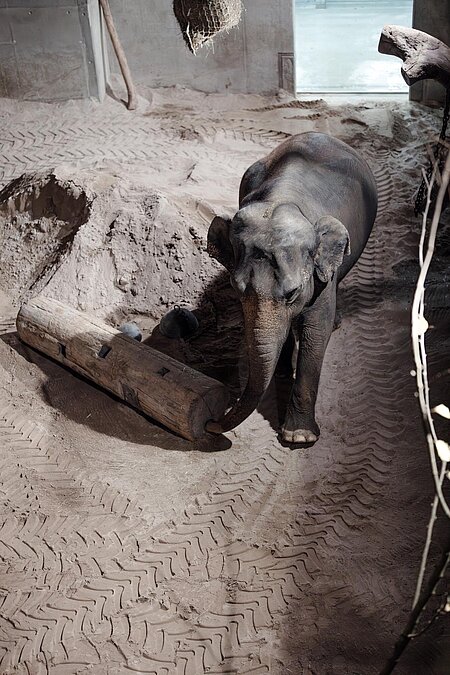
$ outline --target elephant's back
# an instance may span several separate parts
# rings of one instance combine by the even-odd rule
[[[302,200],[306,205],[312,200],[328,206],[329,202],[341,201],[348,196],[355,185],[359,185],[366,201],[377,204],[377,192],[375,179],[368,165],[358,152],[344,142],[329,135],[319,132],[306,132],[291,137],[279,145],[268,155],[249,167],[241,180],[239,197],[241,205],[252,201],[269,200],[279,201],[285,197],[290,199],[301,207]]]
[[[366,161],[346,143],[326,134],[315,132],[307,132],[292,137],[281,144],[267,156],[250,167],[242,179],[240,193],[240,206],[259,201],[267,201],[276,203],[291,202],[297,205],[305,218],[314,224],[321,216],[331,215],[342,221],[349,231],[352,251],[339,271],[340,279],[348,272],[363,250],[371,231],[377,212],[377,191],[375,179]]]
[[[269,199],[279,200],[284,199],[296,203],[309,220],[322,215],[331,214],[343,220],[361,219],[372,224],[377,211],[377,191],[375,179],[369,166],[360,154],[343,141],[319,132],[308,132],[291,137],[279,146],[260,162],[260,166],[264,166],[264,171],[259,170],[261,189]]]
[[[294,164],[305,168],[304,176],[306,177],[308,171],[313,175],[315,171],[328,172],[332,174],[340,174],[344,176],[351,174],[367,177],[375,185],[375,181],[369,166],[360,154],[345,142],[329,135],[319,132],[307,132],[295,135],[283,142],[262,160],[267,175],[289,171]]]

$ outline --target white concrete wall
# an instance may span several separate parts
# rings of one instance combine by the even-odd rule
[[[209,92],[221,92],[226,91],[264,93],[277,92],[280,84],[279,59],[284,63],[283,86],[293,88],[292,60],[285,57],[280,59],[279,54],[293,54],[294,47],[293,28],[293,0],[244,0],[245,11],[239,27],[216,37],[212,46],[202,48],[196,57],[191,54],[184,43],[179,26],[173,13],[171,0],[109,0],[119,34],[135,79],[151,86],[170,86],[178,84]],[[117,63],[110,50],[110,64],[113,72],[119,72]],[[288,83],[290,69],[292,83]]]

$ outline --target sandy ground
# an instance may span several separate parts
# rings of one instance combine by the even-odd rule
[[[1,101],[0,226],[0,497],[3,511],[0,533],[0,672],[39,675],[150,673],[161,675],[241,674],[306,675],[374,675],[379,672],[404,624],[411,602],[433,494],[429,464],[410,372],[409,313],[417,270],[416,259],[420,226],[411,205],[427,143],[438,127],[438,114],[403,102],[332,105],[320,100],[294,102],[286,98],[205,95],[181,89],[142,92],[138,112],[128,113],[118,100],[53,105]],[[379,217],[365,253],[340,290],[341,327],[333,333],[322,375],[318,416],[322,432],[319,442],[307,450],[281,446],[276,433],[288,383],[274,380],[259,410],[235,430],[199,450],[19,342],[13,327],[19,302],[40,291],[118,324],[125,319],[136,319],[153,345],[228,383],[235,392],[246,374],[240,351],[241,314],[222,269],[205,252],[205,236],[212,213],[231,214],[236,209],[238,185],[244,170],[290,134],[310,130],[328,131],[359,149],[374,170],[380,193]],[[448,223],[445,217],[428,294],[429,344],[433,395],[439,403],[448,382]],[[449,620],[442,618],[409,648],[396,670],[397,675],[449,675]],[[164,340],[155,327],[163,314],[176,303],[195,308],[201,324],[199,334],[187,342]],[[438,557],[446,526],[439,517],[433,559]],[[35,174],[10,184],[25,171]]]

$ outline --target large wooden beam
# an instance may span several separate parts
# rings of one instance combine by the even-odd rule
[[[401,69],[402,76],[409,86],[423,79],[433,79],[439,82],[446,88],[450,87],[450,48],[438,39],[424,32],[415,29],[393,25],[384,25],[377,50],[381,53],[393,55],[402,59],[404,63]]]
[[[161,353],[144,344],[139,343],[95,318],[71,308],[55,300],[39,296],[22,305],[17,318],[17,328],[19,336],[24,342],[101,386],[188,440],[194,440],[204,437],[206,421],[219,419],[225,412],[229,398],[228,391],[224,385]]]

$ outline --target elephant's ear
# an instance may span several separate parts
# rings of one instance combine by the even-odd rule
[[[350,254],[350,241],[349,234],[346,228],[338,219],[328,215],[319,219],[316,223],[315,228],[319,238],[319,242],[315,257],[315,268],[317,275],[321,281],[326,283],[332,279],[334,274],[342,263],[344,255]]]
[[[216,215],[211,223],[208,231],[207,242],[207,252],[230,271],[234,265],[234,256],[232,247],[229,236],[231,220],[227,219],[224,219]]]

